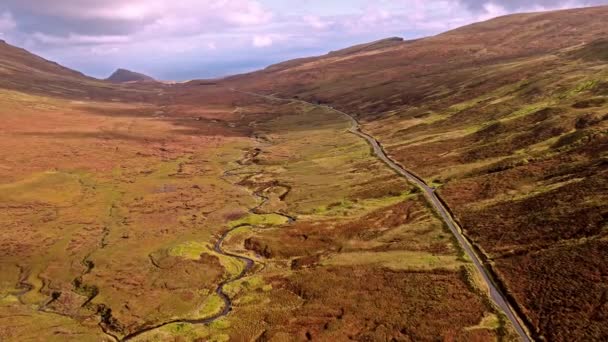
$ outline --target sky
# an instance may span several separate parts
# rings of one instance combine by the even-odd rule
[[[436,34],[471,23],[515,12],[547,10],[608,4],[607,0],[379,0],[111,0],[0,0],[0,39],[95,77],[106,78],[118,67],[145,73],[161,80],[182,80],[217,77],[259,69],[275,63],[295,58],[322,54],[357,44],[395,36],[411,39]]]

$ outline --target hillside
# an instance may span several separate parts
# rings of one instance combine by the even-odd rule
[[[2,64],[2,69],[3,73],[7,74],[24,73],[28,72],[32,76],[42,76],[44,75],[58,77],[65,77],[84,78],[85,76],[81,73],[64,67],[58,64],[35,55],[25,50],[13,46],[2,40],[0,40],[0,61]]]
[[[138,82],[147,81],[156,81],[152,77],[139,73],[123,69],[118,69],[106,80],[108,81],[116,83]]]
[[[608,260],[608,167],[608,68],[605,19],[608,15],[608,6],[552,12],[512,15],[468,26],[433,37],[362,51],[356,49],[288,63],[250,74],[225,79],[228,86],[255,92],[272,93],[284,98],[297,97],[308,101],[325,103],[358,117],[365,131],[375,137],[395,159],[434,186],[453,211],[469,238],[486,257],[538,337],[543,336],[548,340],[600,340],[606,336],[606,264]]]
[[[530,56],[555,53],[561,49],[587,43],[606,37],[608,29],[602,22],[608,12],[607,6],[583,9],[541,13],[511,15],[464,27],[432,37],[412,41],[398,42],[364,50],[348,49],[319,57],[302,59],[279,64],[255,73],[228,78],[228,82],[237,82],[243,87],[250,85],[256,89],[288,89],[284,93],[296,92],[304,94],[312,87],[323,87],[323,92],[317,91],[314,95],[339,98],[345,103],[356,97],[363,96],[362,102],[380,101],[385,92],[402,93],[405,98],[403,102],[411,103],[411,97],[428,91],[439,83],[446,88],[453,77],[457,83],[463,74],[462,69],[474,68]]]
[[[117,99],[121,98],[132,100],[137,99],[151,98],[143,86],[136,89],[123,87],[89,77],[79,72],[65,67],[2,41],[0,45],[0,88],[7,89],[45,96],[52,96],[76,99],[103,99],[115,95]]]

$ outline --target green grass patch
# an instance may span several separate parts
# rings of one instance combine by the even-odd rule
[[[335,202],[325,206],[315,208],[309,213],[316,216],[331,217],[354,217],[366,214],[374,210],[396,204],[403,201],[410,199],[416,196],[416,193],[409,191],[396,196],[390,196],[379,198],[372,198],[358,201],[346,200]]]
[[[40,202],[58,205],[71,203],[79,197],[81,192],[81,186],[79,180],[79,176],[74,174],[54,171],[47,171],[49,172],[38,173],[18,182],[0,185],[0,201],[15,202]]]
[[[561,99],[567,99],[578,95],[582,93],[593,89],[598,85],[599,81],[597,80],[587,80],[577,84],[575,87],[568,91],[564,93],[559,95],[560,100]]]
[[[225,330],[230,328],[231,326],[230,322],[227,319],[223,318],[213,322],[209,325],[211,329],[220,330]],[[221,334],[217,334],[215,338],[220,338],[219,340],[213,340],[216,341],[229,341],[227,340],[222,339]]]
[[[211,317],[219,313],[223,310],[225,304],[221,297],[214,293],[206,299],[201,308],[199,312],[200,317]]]
[[[546,101],[542,101],[544,102],[540,102],[521,107],[516,111],[512,113],[506,117],[500,120],[501,122],[505,122],[520,118],[530,114],[532,114],[536,112],[549,106],[550,106],[550,103]]]
[[[403,251],[389,251],[387,252],[359,252],[343,253],[332,256],[323,262],[326,265],[344,266],[363,265],[374,265],[399,270],[415,270],[438,269],[449,269],[456,270],[465,264],[455,255],[435,255],[423,252]]]
[[[285,224],[289,221],[286,217],[276,214],[248,214],[248,215],[240,219],[229,222],[228,226],[233,228],[245,225],[252,226],[277,226]]]
[[[200,259],[201,254],[209,254],[218,257],[222,266],[230,276],[234,276],[240,274],[243,270],[245,266],[243,262],[239,259],[227,256],[217,253],[207,244],[193,241],[189,241],[170,248],[168,251],[170,256],[180,257],[192,260],[196,260]]]
[[[267,292],[272,289],[272,285],[268,284],[264,281],[263,277],[259,276],[253,276],[251,277],[245,278],[235,282],[226,285],[224,288],[225,293],[229,295],[230,297],[234,297],[240,294],[252,292],[257,291]]]
[[[473,330],[483,329],[490,330],[496,330],[501,328],[502,326],[500,318],[495,314],[491,313],[486,313],[486,315],[482,318],[481,322],[477,325],[469,327],[464,328],[469,331]]]
[[[201,254],[206,253],[211,253],[211,250],[206,244],[197,242],[187,242],[176,246],[169,249],[169,255],[173,256],[182,257],[187,259],[196,260],[200,259]]]

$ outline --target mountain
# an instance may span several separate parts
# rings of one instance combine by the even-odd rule
[[[359,54],[372,53],[393,47],[403,45],[403,38],[397,37],[384,39],[369,43],[362,44],[336,51],[331,52],[325,56],[321,57],[315,57],[301,58],[272,65],[264,70],[265,73],[278,72],[287,70],[309,63],[332,57],[338,58],[339,57],[346,57]]]
[[[153,78],[143,74],[131,71],[124,69],[118,69],[106,80],[115,83],[138,82],[149,81],[155,81]]]
[[[85,75],[79,72],[43,58],[2,41],[0,45],[0,88],[31,94],[76,99],[105,99],[112,98],[119,99],[151,97],[149,90],[153,85],[143,85],[136,89],[132,87],[124,87],[119,84],[114,85]]]
[[[224,79],[226,86],[254,92],[324,103],[358,117],[364,131],[374,136],[393,158],[437,188],[438,193],[449,206],[473,245],[484,255],[504,290],[513,300],[535,336],[553,341],[584,340],[603,340],[607,335],[608,305],[605,286],[608,260],[608,76],[608,6],[548,12],[510,15],[471,25],[428,38],[342,50],[323,56],[286,62],[252,73]]]
[[[64,77],[85,78],[85,76],[81,73],[64,67],[58,64],[35,55],[23,49],[15,47],[0,39],[0,62],[2,67],[2,71],[6,74],[22,73],[33,77],[34,76]]]
[[[433,87],[432,82],[445,83],[445,78],[457,73],[464,68],[473,68],[498,62],[555,52],[561,49],[587,43],[608,36],[608,27],[601,22],[608,12],[607,6],[550,12],[511,15],[467,26],[432,37],[377,46],[373,44],[364,50],[350,48],[323,56],[296,60],[278,64],[261,71],[229,78],[238,82],[243,86],[250,84],[257,89],[286,89],[285,93],[295,92],[304,93],[309,88],[326,86],[323,96],[341,98],[346,102],[350,97],[371,96],[364,90],[373,88],[381,98],[383,90],[404,92],[414,95],[421,92],[420,86]]]
[[[87,77],[81,73],[64,67],[58,64],[35,55],[23,49],[15,47],[3,41],[0,44],[0,87],[9,89],[22,90],[30,92],[63,92],[63,87],[82,82],[92,82],[94,79]]]

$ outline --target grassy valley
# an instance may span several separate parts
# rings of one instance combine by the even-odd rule
[[[2,99],[4,123],[1,194],[3,237],[1,320],[3,339],[164,340],[171,336],[187,340],[216,340],[289,337],[331,339],[350,334],[356,339],[401,338],[506,338],[513,335],[508,324],[486,298],[483,286],[449,234],[416,189],[373,157],[365,141],[348,132],[351,122],[336,112],[296,102],[279,102],[234,92],[220,87],[179,86],[158,85],[140,90],[146,97],[155,94],[155,102],[74,100],[6,90]],[[221,285],[233,311],[229,316],[213,319],[228,305],[216,291]],[[392,310],[372,310],[388,305],[409,308],[399,317]],[[221,244],[222,254],[213,246],[227,232]],[[255,261],[250,268],[238,256]],[[370,282],[351,281],[353,274]],[[37,320],[38,330],[31,329],[31,320]],[[430,319],[439,313],[445,320]],[[210,317],[208,324],[195,324]]]
[[[345,341],[515,341],[522,338],[505,312],[491,300],[491,289],[424,192],[378,159],[369,143],[353,132],[352,121],[333,107],[358,119],[362,131],[376,139],[390,158],[423,180],[443,200],[466,237],[533,339],[550,341],[603,340],[607,335],[608,295],[608,78],[607,7],[506,16],[413,42],[393,38],[309,58],[285,62],[260,71],[218,80],[167,84],[153,81],[113,83],[90,78],[0,42],[0,279],[0,340],[89,341]]]

